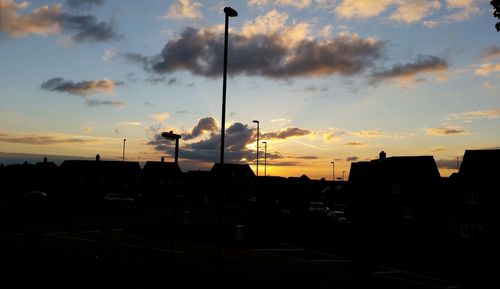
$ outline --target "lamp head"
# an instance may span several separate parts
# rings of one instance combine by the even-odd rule
[[[238,16],[238,12],[232,8],[230,7],[225,7],[223,10],[225,14],[229,17],[234,17]]]
[[[259,121],[257,120],[253,120],[253,123],[259,123]]]

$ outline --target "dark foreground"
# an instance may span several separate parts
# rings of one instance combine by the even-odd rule
[[[323,219],[308,216],[300,219],[281,214],[275,216],[257,213],[247,208],[187,207],[177,206],[175,215],[167,208],[161,209],[160,204],[83,204],[4,201],[2,205],[2,231],[0,238],[0,287],[5,288],[204,288],[210,287],[225,288],[464,288],[469,287],[454,276],[432,270],[430,262],[428,269],[388,259],[384,260],[368,258],[354,250],[349,224],[335,224]]]

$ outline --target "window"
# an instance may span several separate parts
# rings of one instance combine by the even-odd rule
[[[471,219],[467,219],[465,220],[461,220],[460,225],[460,233],[462,238],[476,238],[478,233],[481,228],[481,227],[478,221],[470,220]]]
[[[473,191],[474,192],[468,191],[465,195],[465,203],[471,205],[475,205],[479,204],[479,195],[477,192]]]
[[[391,187],[391,191],[392,195],[399,195],[400,193],[400,185],[396,183],[397,184],[392,184]]]
[[[408,219],[412,217],[412,207],[410,206],[402,206],[401,210],[402,214],[402,217]]]

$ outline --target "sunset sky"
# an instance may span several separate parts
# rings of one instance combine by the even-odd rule
[[[456,161],[467,149],[500,148],[500,33],[496,32],[490,0],[250,0],[246,1],[144,0],[140,1],[96,0],[24,1],[0,0],[0,153],[26,154],[93,158],[98,152],[104,160],[122,159],[122,140],[126,138],[126,160],[133,161],[159,160],[162,155],[173,162],[173,143],[161,138],[158,133],[171,130],[182,135],[180,149],[180,165],[183,170],[208,169],[219,159],[223,56],[224,6],[232,6],[240,15],[230,19],[226,128],[226,162],[254,164],[256,155],[256,125],[252,120],[260,120],[260,141],[267,141],[267,173],[271,175],[298,176],[305,174],[312,178],[332,178],[331,161],[335,161],[335,175],[347,177],[351,162],[374,159],[382,149],[390,156],[434,155],[443,177],[455,171]],[[258,170],[262,176],[264,157]]]

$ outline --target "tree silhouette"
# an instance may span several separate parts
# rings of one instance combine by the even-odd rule
[[[500,19],[500,0],[493,0],[489,3],[493,6],[494,9],[493,16]],[[497,22],[495,26],[498,33],[499,31],[500,33],[500,22]]]

